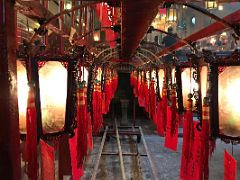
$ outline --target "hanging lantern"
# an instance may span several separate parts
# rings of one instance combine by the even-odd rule
[[[240,67],[236,66],[238,67],[230,66],[232,67],[227,67],[219,74],[218,79],[218,101],[219,107],[218,105],[219,119],[219,129],[220,133],[225,134],[229,136],[236,137],[240,136],[240,98],[238,95],[239,90],[240,86],[240,79],[239,75],[240,71]]]
[[[210,103],[210,108],[211,130],[211,136],[215,138],[220,137],[224,139],[235,139],[239,140],[240,134],[240,109],[239,111],[240,103],[239,93],[240,83],[240,75],[239,77],[240,70],[239,55],[239,51],[236,51],[231,54],[221,52],[221,55],[217,54],[215,56],[215,62],[210,61],[210,92],[211,96]],[[210,55],[207,53],[206,60]]]
[[[218,8],[218,4],[217,4],[216,0],[206,0],[205,3],[206,10],[207,9],[217,9]]]
[[[175,23],[177,20],[177,10],[175,6],[171,6],[170,8],[167,8],[166,15],[166,23]]]
[[[38,136],[39,134],[42,138],[54,135],[59,135],[65,133],[73,133],[73,126],[75,113],[74,109],[75,103],[74,94],[76,93],[74,83],[75,85],[75,79],[76,73],[74,64],[77,61],[66,56],[64,60],[62,56],[56,57],[49,57],[50,61],[48,61],[46,56],[42,57],[38,56],[37,59],[32,59],[32,78],[34,82],[35,103],[37,114],[37,122]],[[28,84],[27,71],[24,62],[20,61],[17,61],[18,89],[19,122],[20,128],[20,132],[22,135],[26,134],[26,113],[28,94],[29,89]]]
[[[207,82],[208,71],[208,67],[205,65],[200,68],[200,84],[196,82],[194,78],[193,77],[193,73],[194,69],[191,67],[186,68],[182,69],[181,77],[182,81],[182,87],[183,105],[185,107],[187,107],[189,93],[194,94],[194,91],[198,92],[200,87],[201,87],[200,92],[201,90],[201,98],[202,102],[201,105],[203,102],[203,98],[206,97],[207,93],[207,89],[208,85],[207,86],[208,80]],[[196,99],[194,97],[193,99],[193,105],[197,104],[196,103]]]
[[[159,83],[159,88],[160,98],[162,94],[163,83],[164,77],[164,69],[159,69],[158,73]]]
[[[95,31],[93,34],[93,39],[95,42],[99,42],[100,40],[100,31]]]

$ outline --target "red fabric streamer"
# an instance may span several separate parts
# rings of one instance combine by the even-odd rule
[[[201,131],[198,130],[197,127],[198,122],[196,121],[194,121],[194,136],[192,153],[193,155],[192,166],[189,167],[189,172],[191,172],[192,170],[191,179],[202,180],[203,178],[203,163],[202,165],[203,159],[203,154],[202,150],[203,148],[202,139],[202,135]]]
[[[27,130],[26,139],[26,158],[28,162],[28,166],[27,170],[28,176],[30,180],[37,180],[38,167],[38,163],[37,156],[38,156],[37,149],[37,120],[35,104],[35,100],[34,91],[33,87],[30,87],[28,95],[28,100],[26,116],[26,126]]]
[[[181,168],[180,172],[180,176],[182,179],[186,179],[188,174],[188,170],[190,160],[193,156],[192,152],[193,140],[194,135],[193,130],[194,130],[193,126],[193,122],[192,105],[192,100],[190,99],[188,99],[187,110],[184,117],[183,128],[183,138],[182,153]]]
[[[193,138],[190,139],[191,146],[189,146],[187,147],[189,148],[184,150],[186,151],[182,152],[181,172],[181,179],[186,180],[190,180],[194,179],[195,180],[199,180],[203,179],[203,175],[202,170],[203,172],[202,157],[202,147],[201,132],[198,131],[196,127],[198,122],[194,122],[193,125],[193,133],[191,134]],[[184,128],[186,124],[187,125],[186,121],[185,123],[184,121]],[[189,154],[184,154],[184,152],[187,152]],[[184,144],[186,147],[186,142]]]
[[[173,112],[172,110],[168,105],[167,110],[167,123],[166,132],[165,145],[164,145],[165,147],[170,149],[174,151],[177,151],[178,139],[178,120],[180,115],[179,114],[175,114],[176,118],[175,128],[172,132],[172,118]]]
[[[77,106],[77,130],[76,128],[77,136],[77,147],[76,145],[77,151],[77,166],[80,167],[82,166],[84,159],[84,158],[87,154],[88,149],[87,138],[87,124],[88,126],[87,119],[87,106],[84,93],[84,84],[82,83],[81,82],[80,87],[77,92],[78,103]]]
[[[54,156],[54,147],[51,146],[46,143],[42,140],[40,140],[41,150],[41,180],[54,180],[55,178],[55,173]]]
[[[162,100],[158,102],[157,111],[157,131],[160,136],[164,136],[163,119],[162,121]]]
[[[101,89],[98,81],[97,84],[96,82],[94,86],[93,99],[93,133],[96,134],[97,134],[102,126],[102,100]]]
[[[92,131],[92,129],[91,116],[89,112],[87,114],[88,130],[87,138],[88,144],[88,150],[91,151],[92,151],[93,147]]]
[[[156,83],[152,80],[150,84],[150,116],[153,120],[155,124],[157,123],[156,116],[156,97],[154,85]]]
[[[145,84],[141,83],[140,88],[140,92],[138,98],[138,102],[140,107],[145,107],[145,103],[144,90],[144,85]]]
[[[161,118],[160,118],[162,121],[162,126],[164,133],[166,130],[167,114],[167,108],[168,104],[167,95],[167,91],[166,87],[163,87],[162,92],[162,111]]]
[[[175,132],[177,124],[177,122],[176,118],[177,114],[176,109],[177,111],[176,105],[177,101],[176,103],[176,89],[173,87],[171,91],[171,99],[172,103],[171,110],[171,124],[170,122],[171,126],[170,124],[171,128],[170,126],[171,130],[171,131],[172,136]]]
[[[144,92],[145,104],[145,111],[149,113],[149,93],[148,82],[146,82],[148,81],[144,82],[144,91],[143,94]]]
[[[72,173],[73,180],[79,180],[83,174],[83,168],[81,165],[80,167],[78,166],[77,157],[77,133],[75,130],[75,136],[73,138],[69,138],[68,143],[69,143],[70,155],[71,159]]]
[[[224,154],[224,180],[236,180],[237,163],[237,162],[225,149]]]

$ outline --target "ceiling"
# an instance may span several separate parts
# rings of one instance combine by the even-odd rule
[[[104,2],[116,2],[116,4],[121,4],[121,46],[120,55],[121,59],[128,60],[133,56],[139,46],[145,35],[148,29],[158,12],[159,6],[161,6],[164,1],[158,0],[138,0],[137,2],[132,0],[121,0],[123,1],[115,0],[107,0]],[[34,20],[47,19],[52,16],[56,12],[51,12],[52,5],[48,9],[43,6],[39,1],[33,1],[27,0],[25,1],[17,0],[18,3],[30,9],[30,11],[21,11],[21,13]],[[64,32],[59,31],[59,19],[55,20],[47,27],[51,29],[50,30],[54,31],[59,34],[64,35]],[[217,2],[226,2],[230,3],[231,2],[240,2],[235,0],[220,0]],[[60,1],[49,0],[50,3],[55,2],[55,6]],[[194,1],[187,1],[190,2],[205,2],[200,0],[196,0]],[[85,0],[84,3],[96,0]],[[187,2],[182,0],[175,0],[180,2]],[[54,7],[54,11],[56,11],[58,7]],[[75,1],[79,3],[79,0],[75,0]]]

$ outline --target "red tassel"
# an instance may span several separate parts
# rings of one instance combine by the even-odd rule
[[[188,99],[187,111],[186,111],[183,124],[183,137],[182,154],[181,167],[180,176],[182,179],[186,179],[189,169],[188,170],[190,160],[193,156],[192,152],[193,138],[194,134],[193,133],[194,128],[193,127],[193,122],[192,105],[192,100],[190,99]]]
[[[27,130],[26,139],[26,153],[28,164],[28,176],[30,180],[37,180],[38,167],[37,156],[38,156],[37,149],[37,120],[35,104],[34,92],[33,87],[30,87],[28,95],[28,101],[26,117],[26,126]]]
[[[70,154],[71,160],[72,170],[72,174],[73,180],[79,180],[83,174],[83,166],[78,167],[77,156],[77,133],[75,130],[75,134],[76,134],[73,138],[69,138],[69,144]]]
[[[178,139],[178,123],[177,123],[179,118],[179,114],[174,115],[177,117],[175,117],[176,119],[176,123],[172,134],[172,114],[173,114],[171,109],[168,105],[167,110],[167,125],[166,132],[165,145],[164,145],[165,147],[170,149],[174,151],[177,151]]]
[[[177,124],[176,115],[177,115],[176,108],[176,91],[175,87],[173,87],[171,93],[171,99],[172,103],[171,110],[171,124],[170,122],[171,126],[170,124],[171,128],[170,126],[171,130],[171,135],[174,135],[175,133],[176,128]]]
[[[97,95],[97,91],[96,84],[94,85],[93,98],[93,103],[92,101],[93,105],[93,132],[95,135],[98,131],[97,118],[98,118],[97,115],[97,102],[98,98]]]
[[[55,173],[54,156],[54,147],[51,146],[46,143],[42,140],[40,140],[41,148],[41,180],[51,180],[55,179]]]
[[[96,134],[97,134],[102,126],[102,107],[101,109],[102,103],[102,98],[100,86],[97,82],[94,86],[93,99],[93,133]]]
[[[186,180],[193,180],[191,179],[197,180],[201,180],[203,179],[203,175],[202,152],[202,144],[201,133],[197,130],[196,125],[197,127],[198,122],[194,122],[193,125],[193,134],[191,134],[193,138],[191,140],[191,147],[190,145],[188,149],[185,149],[185,152],[187,151],[188,155],[189,156],[187,156],[183,154],[184,152],[182,152],[181,172],[181,179]],[[185,123],[184,121],[184,128],[186,124],[187,125],[186,121]],[[186,142],[184,142],[184,146],[186,146]]]
[[[164,136],[163,119],[162,121],[162,101],[160,101],[158,102],[157,111],[157,131],[160,136]]]
[[[198,121],[197,123],[195,120],[194,125],[194,133],[193,137],[194,137],[193,143],[193,147],[192,151],[193,157],[192,164],[189,168],[189,172],[192,172],[192,174],[190,174],[192,178],[190,179],[202,180],[203,178],[203,153],[202,134],[197,128]]]
[[[91,151],[92,151],[93,147],[92,131],[92,129],[91,117],[90,113],[87,113],[87,117],[88,127],[88,150]]]
[[[102,114],[102,97],[101,86],[99,83],[97,86],[98,103],[98,125],[99,131],[102,126],[103,117],[102,116],[103,112]]]
[[[105,91],[105,111],[106,113],[109,112],[109,107],[111,99],[110,100],[111,94],[111,88],[110,81],[111,80],[107,79],[105,85],[105,89],[104,87]]]
[[[152,120],[153,118],[153,120],[156,125],[156,97],[154,85],[155,82],[152,80],[150,86],[150,111],[151,115],[150,113]]]
[[[149,94],[148,83],[147,80],[144,84],[144,91],[145,105],[145,111],[148,112],[149,112]]]
[[[83,163],[84,158],[87,154],[88,147],[87,142],[87,107],[85,99],[84,88],[84,84],[81,84],[77,94],[78,96],[77,116],[77,131],[76,129],[77,135],[77,163],[78,167],[81,167]]]
[[[142,82],[140,86],[140,90],[138,98],[139,106],[141,107],[145,107],[145,95],[144,91],[145,93],[144,87],[144,83]]]
[[[168,104],[167,95],[167,91],[166,87],[163,87],[162,92],[162,115],[161,113],[162,126],[164,133],[166,130],[167,114],[167,108]],[[166,86],[166,85],[167,84],[163,85]]]
[[[224,180],[236,180],[236,174],[237,166],[237,162],[225,149],[224,154]]]

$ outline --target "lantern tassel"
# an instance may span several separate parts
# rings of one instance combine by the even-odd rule
[[[162,116],[162,100],[160,100],[159,102],[158,100],[157,113],[157,131],[160,136],[164,136],[164,130],[163,125],[162,121],[163,123]]]
[[[49,145],[45,142],[42,140],[40,140],[41,148],[41,179],[44,180],[51,180],[55,179],[55,173],[54,156],[54,147],[53,147]]]
[[[81,82],[83,83],[80,83],[80,87],[79,87],[77,95],[78,95],[78,99],[77,114],[77,166],[80,167],[82,166],[84,159],[84,158],[87,154],[88,147],[87,142],[87,117],[86,119],[87,111],[87,106],[86,104],[84,90],[85,82]]]
[[[71,159],[72,173],[73,180],[79,180],[83,175],[83,167],[81,164],[80,166],[78,165],[77,156],[78,156],[77,153],[78,153],[77,150],[77,133],[75,130],[76,135],[72,138],[70,138],[68,139],[70,154]]]
[[[183,136],[182,155],[181,164],[180,177],[185,180],[188,174],[188,170],[190,158],[192,158],[193,157],[192,152],[192,147],[194,132],[193,123],[192,104],[192,96],[189,95],[189,96],[186,113],[185,114],[183,125]]]
[[[164,134],[165,134],[166,130],[167,114],[167,108],[168,104],[167,95],[167,90],[165,82],[164,85],[162,92],[162,115],[161,113],[162,126]]]
[[[38,164],[37,155],[38,157],[37,148],[37,120],[35,103],[34,88],[31,86],[30,85],[28,96],[28,100],[26,116],[26,125],[27,129],[26,140],[26,157],[28,162],[28,166],[27,170],[28,176],[30,180],[37,180]]]
[[[236,175],[237,167],[237,162],[225,149],[224,154],[224,180],[235,180],[237,179]]]

